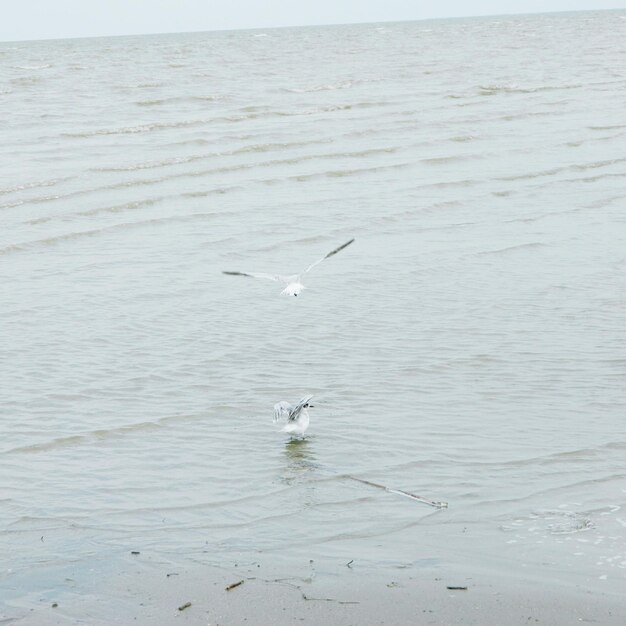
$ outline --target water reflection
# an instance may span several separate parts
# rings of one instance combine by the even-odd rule
[[[281,480],[288,485],[296,485],[308,481],[313,477],[313,473],[317,468],[316,456],[314,452],[314,446],[310,439],[292,439],[285,444],[284,453],[286,463],[284,472]]]

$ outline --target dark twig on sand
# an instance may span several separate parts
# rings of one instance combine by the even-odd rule
[[[354,559],[353,559],[349,561],[346,565],[348,568],[352,568],[351,565],[354,561]]]
[[[465,586],[447,586],[447,589],[450,590],[466,590],[469,588]]]
[[[178,607],[178,611],[182,611],[192,606],[192,602],[188,602]]]
[[[227,591],[229,591],[243,584],[244,582],[244,580],[240,580],[240,581],[233,583],[229,585],[224,589]]]
[[[346,475],[346,478],[371,486],[381,489],[394,494],[401,495],[420,502],[436,508],[448,508],[448,502],[435,501],[413,494],[409,492],[397,489],[393,489],[381,484],[376,483],[349,475]]]
[[[316,601],[335,602],[339,604],[360,604],[356,601],[343,601],[335,599],[329,598],[315,598],[306,596],[303,592],[301,593],[303,600],[308,601]]]

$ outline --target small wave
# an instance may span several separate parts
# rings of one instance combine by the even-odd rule
[[[25,183],[4,188],[0,188],[0,195],[8,194],[31,189],[45,187],[50,187],[66,181],[71,180],[74,176],[65,177],[40,181],[36,181],[29,183]]]
[[[136,209],[152,206],[164,200],[164,197],[155,197],[126,203],[118,205],[110,206],[63,214],[61,219],[66,220],[69,218],[86,217],[92,217],[98,215],[110,213],[119,213]],[[44,216],[39,218],[35,218],[24,222],[31,225],[46,223],[55,220],[58,216]]]
[[[560,145],[566,146],[570,148],[579,148],[581,145],[591,143],[608,142],[622,137],[626,134],[626,130],[625,132],[622,128],[622,132],[618,132],[614,134],[598,136],[592,138],[572,140],[566,142]]]
[[[3,452],[4,455],[23,453],[33,453],[47,451],[53,449],[65,447],[77,444],[86,440],[85,435],[76,435],[59,438],[56,438],[48,442],[13,448]]]
[[[380,106],[386,102],[368,101],[339,105],[330,105],[295,111],[273,110],[267,109],[241,113],[209,119],[186,120],[178,122],[155,122],[133,126],[113,128],[103,128],[78,132],[61,133],[61,137],[74,138],[88,138],[98,136],[136,134],[175,129],[196,127],[223,122],[228,123],[238,123],[253,119],[279,117],[308,116],[327,113]]]
[[[502,93],[514,93],[519,91],[518,85],[514,84],[494,84],[483,86],[481,84],[478,88],[478,94],[487,96]]]
[[[466,154],[464,155],[453,155],[447,156],[426,158],[419,161],[420,164],[429,165],[438,165],[471,159],[485,158],[485,154]]]
[[[37,70],[46,69],[52,67],[52,65],[50,64],[46,64],[42,65],[36,65],[28,66],[30,65],[20,66],[13,66],[12,65],[13,69],[26,70]]]
[[[133,228],[144,227],[150,225],[157,225],[178,222],[192,221],[200,219],[206,219],[211,220],[219,216],[219,213],[194,213],[194,214],[171,216],[127,222],[90,230],[73,232],[46,238],[33,240],[16,244],[12,244],[0,249],[0,256],[2,255],[29,250],[35,248],[56,245],[68,241],[86,238],[108,233],[126,230]]]
[[[217,96],[219,95],[207,96],[192,95],[190,96],[181,96],[165,98],[158,98],[146,100],[141,100],[134,103],[138,106],[147,107],[160,106],[188,102],[193,102],[204,103],[221,101],[226,99],[226,96]]]
[[[459,135],[449,138],[449,141],[460,142],[469,142],[474,140],[478,137],[474,135]]]
[[[526,173],[513,176],[500,176],[494,180],[509,182],[520,180],[529,180],[533,178],[540,178],[544,176],[553,176],[568,171],[574,171],[583,172],[590,170],[597,169],[626,162],[626,158],[621,158],[602,161],[593,161],[590,163],[576,163],[572,165],[568,165],[563,167],[556,167],[549,169]],[[619,176],[619,174],[605,174],[605,176]],[[596,180],[594,177],[588,180]],[[579,179],[583,181],[588,179]]]
[[[100,430],[87,433],[57,438],[50,441],[13,448],[8,450],[3,453],[4,455],[23,454],[30,454],[49,451],[91,443],[123,435],[130,432],[154,430],[159,428],[159,424],[155,422],[144,422],[144,423],[122,427],[116,429]]]
[[[233,498],[217,499],[190,504],[169,505],[164,504],[158,509],[164,512],[201,511],[207,509],[217,509],[224,506],[231,506],[248,502],[261,501],[266,501],[267,498],[289,493],[290,487],[286,486],[251,494],[241,495]],[[150,513],[154,511],[153,507],[136,507],[129,511],[125,509],[108,513],[110,517],[119,517],[123,518],[129,515],[135,516],[139,513]],[[213,524],[210,528],[230,527],[230,524]]]
[[[210,155],[204,154],[205,157],[214,156],[235,155],[250,152],[263,152],[277,150],[282,150],[301,147],[305,147],[310,145],[330,143],[334,141],[332,138],[317,138],[300,141],[287,142],[255,143],[236,148],[231,151],[214,153]],[[195,145],[199,146],[214,145],[215,142],[200,138],[193,138],[166,144],[166,147],[175,147]],[[257,138],[249,135],[245,136],[239,135],[236,139],[245,140],[252,140]]]
[[[284,247],[284,242],[277,242],[268,244],[254,246],[249,249],[252,254],[265,254],[280,250]],[[305,245],[313,243],[319,243],[327,241],[326,237],[322,235],[314,235],[300,238],[292,240],[293,245]]]
[[[342,158],[360,158],[384,154],[390,154],[397,151],[397,147],[391,147],[374,148],[351,152],[344,152],[318,153],[289,158],[271,160],[251,163],[247,163],[194,171],[187,171],[174,174],[162,178],[137,180],[129,183],[118,183],[113,186],[103,187],[99,189],[108,189],[141,184],[153,184],[177,178],[200,177],[216,174],[223,174],[257,168],[272,167],[283,165],[294,165],[313,160],[322,160]],[[91,171],[138,171],[144,169],[151,169],[204,160],[208,160],[250,152],[261,152],[277,144],[264,146],[263,150],[256,147],[247,147],[226,152],[201,155],[194,155],[187,157],[117,167],[95,168]]]
[[[202,138],[190,138],[176,141],[165,145],[165,147],[198,146],[203,146],[214,145],[214,141],[208,139]]]
[[[177,99],[171,98],[173,99],[163,99],[145,100],[134,102],[138,106],[159,106],[173,101]]]
[[[38,204],[52,202],[72,198],[97,192],[128,188],[138,186],[146,186],[156,184],[163,182],[169,178],[173,178],[176,176],[133,180],[97,187],[77,190],[59,195],[49,195],[29,198],[6,203],[0,205],[0,209],[14,208],[26,204]]]
[[[49,516],[43,517],[39,517],[32,515],[24,515],[10,522],[7,526],[5,532],[13,534],[17,533],[30,532],[34,529],[38,531],[50,531],[58,529],[66,529],[71,526],[75,528],[79,527],[74,516],[70,519],[65,517],[56,517]],[[0,616],[0,624],[6,623]],[[8,622],[14,622],[11,618]]]
[[[590,176],[578,178],[569,179],[565,179],[559,182],[568,183],[577,183],[575,182],[594,183],[603,180],[617,178],[621,178],[626,177],[626,172],[619,172],[615,173],[611,173],[599,174],[595,176]]]
[[[583,85],[578,83],[562,85],[545,85],[533,87],[522,87],[515,83],[509,83],[507,84],[498,84],[479,86],[479,95],[486,96],[495,95],[503,93],[519,93],[526,94],[557,90],[564,90],[581,88]]]
[[[42,78],[35,75],[25,76],[14,78],[9,81],[12,85],[21,86],[27,86],[37,84],[42,82]]]
[[[615,124],[617,125],[595,126],[588,126],[587,128],[590,130],[598,131],[615,130],[619,130],[626,129],[626,124]]]
[[[155,161],[150,161],[128,165],[99,167],[89,168],[89,171],[100,172],[130,172],[171,166],[176,165],[189,163],[203,158],[207,158],[207,155],[194,155],[186,157],[177,157]],[[217,156],[217,154],[209,155],[212,156]]]
[[[525,173],[512,176],[498,177],[494,180],[500,181],[507,182],[532,179],[540,177],[549,176],[555,175],[568,169],[567,167],[559,167],[550,169],[542,170],[535,172]]]
[[[626,158],[618,158],[614,159],[599,161],[583,164],[576,164],[571,166],[572,169],[577,170],[584,171],[590,169],[594,169],[608,166],[620,163],[626,162]]]
[[[214,122],[224,122],[237,123],[252,119],[279,117],[289,117],[310,116],[335,112],[362,109],[386,105],[388,102],[380,101],[365,101],[351,103],[320,106],[307,109],[291,111],[283,110],[275,110],[264,107],[261,109],[255,106],[255,110],[246,112],[245,108],[240,110],[244,113],[229,115],[211,120]]]
[[[540,534],[557,535],[570,534],[587,531],[593,528],[593,524],[590,516],[586,513],[582,512],[559,510],[541,510],[532,512],[528,517],[515,519],[509,524],[500,525],[501,530],[519,532],[521,528],[532,534]]]
[[[612,450],[626,450],[626,441],[620,441],[622,442],[615,441],[617,442],[609,442],[599,447],[602,448]]]
[[[436,189],[442,189],[453,188],[462,187],[460,188],[470,187],[484,182],[479,180],[473,179],[465,179],[461,180],[448,181],[435,183],[429,183],[420,187],[423,189],[431,188]]]
[[[585,171],[593,169],[597,169],[626,162],[626,158],[619,158],[615,159],[598,161],[554,168],[528,173],[513,176],[501,177],[496,178],[495,180],[502,181],[514,181],[523,180],[555,175],[567,171]]]
[[[520,244],[503,248],[492,250],[484,251],[476,253],[478,256],[489,255],[494,255],[507,254],[507,253],[536,248],[548,247],[548,245],[540,242],[530,242],[528,243]]]
[[[282,88],[282,91],[290,93],[311,93],[323,91],[330,91],[348,89],[361,84],[377,81],[381,79],[350,79],[338,82],[299,88],[296,87],[292,88]]]
[[[92,131],[65,133],[61,133],[61,136],[71,138],[85,138],[103,135],[114,135],[133,134],[164,130],[192,127],[204,125],[212,120],[188,120],[177,122],[155,122],[135,126],[106,129],[99,129]]]
[[[410,162],[404,162],[391,165],[337,170],[329,170],[321,172],[317,172],[308,174],[295,175],[286,177],[286,180],[293,180],[302,182],[319,178],[339,178],[355,176],[364,174],[380,172],[410,167],[414,164]],[[272,184],[285,179],[269,179],[264,181],[267,184]]]
[[[488,467],[501,468],[505,467],[520,468],[529,466],[550,465],[565,463],[572,463],[579,464],[582,459],[592,461],[595,459],[602,458],[606,450],[626,450],[626,441],[616,441],[604,443],[592,448],[581,448],[520,459],[507,461],[472,461],[466,463],[471,467]]]
[[[283,150],[296,148],[307,147],[311,145],[332,143],[333,139],[317,139],[293,142],[287,142],[257,143],[245,146],[235,149],[231,152],[225,154],[234,155],[248,153],[260,153],[279,150]]]
[[[511,121],[536,117],[545,117],[560,116],[561,112],[557,110],[547,111],[529,111],[527,110],[521,113],[503,115],[495,118],[499,120]]]
[[[202,419],[202,415],[192,414],[166,416],[155,420],[142,422],[106,429],[101,429],[53,439],[45,442],[12,448],[4,451],[0,454],[7,455],[36,453],[94,443],[138,432],[156,430],[166,427],[171,423],[176,423],[186,420]]]
[[[141,186],[149,186],[180,178],[197,177],[213,174],[221,174],[233,171],[254,167],[254,164],[248,164],[205,170],[178,173],[160,177],[129,180],[113,184],[96,187],[77,190],[60,195],[52,195],[28,198],[7,203],[0,205],[0,209],[12,208],[26,204],[37,204],[58,201],[99,192],[103,192]],[[223,192],[218,190],[210,190],[209,193],[216,192]]]
[[[256,113],[271,112],[271,107],[263,105],[249,105],[240,108],[239,110],[248,113]]]
[[[203,198],[208,197],[215,194],[224,194],[233,191],[242,189],[244,187],[237,185],[232,185],[234,186],[227,187],[211,188],[213,189],[199,191],[189,192],[185,192],[181,194],[182,197],[193,198]]]

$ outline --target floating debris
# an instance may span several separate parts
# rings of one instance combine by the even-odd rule
[[[398,489],[393,489],[381,484],[376,483],[349,475],[346,476],[346,478],[371,486],[382,489],[390,493],[401,495],[420,502],[436,508],[448,508],[448,502],[435,501]]]

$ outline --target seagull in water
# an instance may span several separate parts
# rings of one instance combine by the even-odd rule
[[[288,402],[284,401],[279,402],[274,406],[273,421],[275,423],[284,417],[287,417],[287,424],[280,430],[287,433],[293,437],[303,436],[309,425],[309,415],[307,409],[312,407],[310,401],[313,396],[309,395],[301,399],[298,404],[294,407]]]
[[[317,265],[326,259],[334,255],[345,248],[355,240],[354,238],[349,241],[336,248],[309,266],[303,271],[297,274],[291,275],[274,275],[266,273],[239,272],[233,271],[223,271],[224,274],[231,275],[235,275],[268,279],[286,285],[280,295],[297,296],[305,287],[301,282],[301,277],[306,274]]]

